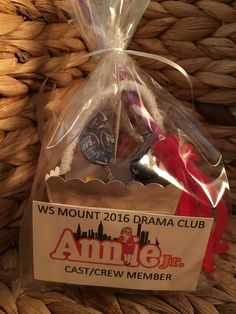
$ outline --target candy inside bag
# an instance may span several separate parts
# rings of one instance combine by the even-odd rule
[[[229,188],[226,174],[221,155],[206,138],[202,133],[194,120],[186,111],[181,104],[146,73],[141,70],[125,50],[143,13],[149,1],[141,0],[108,1],[88,0],[71,0],[75,18],[80,26],[81,34],[90,48],[107,50],[94,71],[88,79],[83,89],[66,101],[64,110],[50,140],[45,146],[45,155],[48,162],[42,161],[41,166],[42,172],[47,178],[51,176],[62,176],[65,180],[76,179],[88,180],[95,178],[105,181],[118,180],[126,184],[134,180],[147,184],[155,182],[165,185],[172,183],[183,191],[176,211],[176,215],[202,217],[215,217],[215,226],[210,239],[203,264],[203,269],[207,271],[214,271],[213,254],[223,252],[227,249],[227,244],[220,242],[227,223],[227,209],[224,198],[226,192]],[[50,202],[50,184],[46,181],[47,195]],[[39,195],[36,188],[35,198],[40,199]],[[35,187],[40,185],[36,179]]]
[[[118,179],[125,183],[132,181],[138,173],[137,164],[142,165],[166,181],[174,184],[197,198],[196,185],[200,186],[206,192],[206,196],[213,207],[218,203],[221,194],[227,186],[227,180],[221,155],[201,133],[190,115],[185,112],[182,105],[156,82],[140,69],[126,53],[114,51],[105,56],[90,77],[83,90],[74,95],[67,107],[47,147],[49,151],[60,147],[60,156],[59,163],[55,163],[55,167],[59,166],[60,172],[66,179],[77,178],[85,180],[89,175],[107,181],[113,179]],[[197,175],[193,163],[199,169]],[[207,181],[204,181],[204,172],[207,176]],[[185,178],[187,172],[189,178]]]

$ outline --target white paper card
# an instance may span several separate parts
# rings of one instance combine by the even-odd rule
[[[194,290],[197,284],[202,262],[213,223],[213,219],[186,217],[139,212],[122,210],[94,208],[47,203],[33,201],[33,243],[34,265],[34,278],[40,280],[86,285],[148,290]]]

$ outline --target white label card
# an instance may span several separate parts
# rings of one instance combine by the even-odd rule
[[[213,223],[213,219],[185,217],[121,210],[64,205],[33,201],[33,243],[34,265],[34,278],[40,280],[86,285],[148,290],[194,290],[197,284],[204,255]]]

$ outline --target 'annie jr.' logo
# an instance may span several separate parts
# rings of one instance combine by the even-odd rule
[[[142,266],[148,268],[154,268],[165,269],[169,267],[184,267],[184,263],[182,262],[182,258],[162,253],[159,243],[156,238],[156,243],[152,243],[149,239],[149,231],[141,231],[142,225],[138,225],[136,235],[134,235],[131,227],[123,227],[120,232],[120,234],[117,238],[113,238],[104,233],[102,222],[99,223],[97,231],[89,230],[86,232],[82,230],[79,224],[76,233],[69,229],[65,229],[62,233],[58,242],[50,257],[57,260],[64,260],[76,262],[122,266],[126,265],[132,267]]]

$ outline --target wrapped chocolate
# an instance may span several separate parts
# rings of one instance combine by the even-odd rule
[[[137,65],[128,54],[134,54],[165,61],[164,58],[132,51],[126,49],[149,2],[148,0],[70,0],[75,20],[79,25],[81,35],[92,52],[88,55],[101,59],[96,68],[89,77],[84,87],[68,99],[62,99],[65,105],[57,126],[48,140],[44,141],[32,192],[32,200],[55,202],[55,195],[76,186],[71,183],[77,180],[88,181],[95,178],[105,183],[112,181],[119,181],[123,184],[130,184],[134,181],[138,181],[144,185],[154,184],[164,186],[173,185],[182,191],[174,214],[180,216],[214,218],[214,226],[211,233],[202,266],[203,270],[209,272],[214,271],[214,254],[224,252],[227,248],[227,244],[220,241],[226,228],[228,211],[225,199],[229,187],[221,155],[203,134],[197,124],[180,103]],[[58,187],[56,192],[52,177],[60,177]],[[167,63],[179,69],[172,61]],[[181,73],[187,76],[182,68]],[[111,200],[110,208],[113,208]]]

